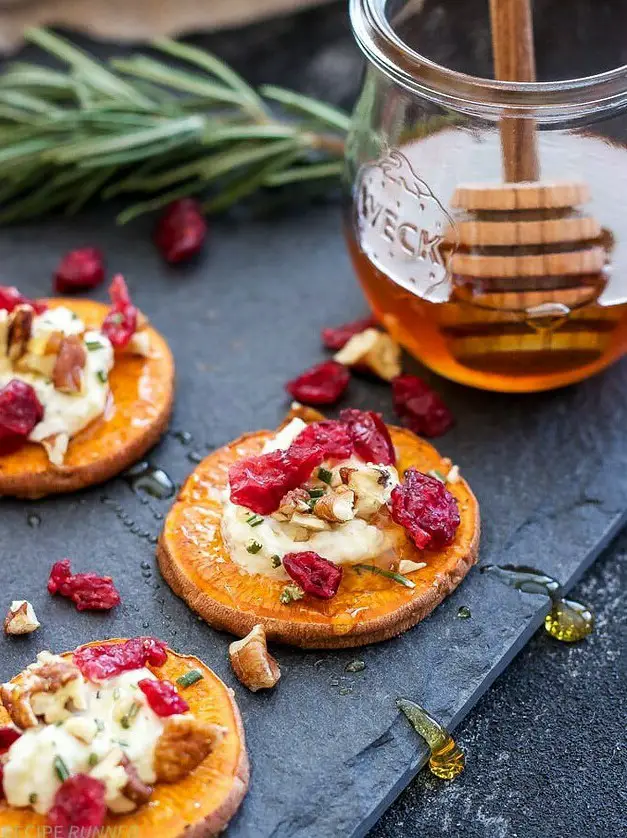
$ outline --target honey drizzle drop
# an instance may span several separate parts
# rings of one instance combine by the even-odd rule
[[[141,461],[127,471],[123,475],[135,493],[144,492],[160,500],[170,499],[174,494],[176,489],[174,483],[163,469],[153,466],[146,461]]]
[[[452,780],[464,770],[465,762],[464,754],[445,728],[440,725],[427,711],[414,702],[404,699],[398,699],[396,703],[398,708],[403,712],[414,729],[427,743],[430,749],[429,768],[432,774],[441,779]]]
[[[481,572],[493,576],[504,584],[527,593],[542,594],[548,596],[552,602],[552,607],[544,622],[545,629],[550,636],[562,642],[575,642],[583,639],[594,630],[594,614],[585,604],[557,596],[560,586],[558,581],[542,572],[529,567],[506,565],[502,566],[488,565],[481,568]]]

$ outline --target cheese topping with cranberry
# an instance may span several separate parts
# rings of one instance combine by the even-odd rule
[[[287,494],[277,511],[268,516],[258,515],[230,501],[230,487],[224,492],[221,529],[223,538],[232,560],[247,572],[284,580],[290,580],[280,561],[285,554],[307,550],[315,552],[337,565],[361,563],[373,560],[391,546],[389,534],[371,521],[390,498],[393,488],[400,482],[394,466],[369,464],[353,455],[348,460],[323,463],[321,467],[327,481],[318,479],[318,468],[304,487]],[[286,450],[307,425],[296,417],[264,446],[263,453],[278,450]]]
[[[114,352],[110,341],[101,331],[87,330],[82,320],[66,307],[53,308],[35,316],[29,306],[20,306],[12,312],[0,309],[0,389],[16,378],[32,386],[44,410],[44,417],[29,434],[29,440],[43,445],[51,462],[59,467],[63,464],[70,439],[104,413],[110,393],[108,376],[114,365]],[[137,332],[128,348],[136,354],[148,354],[149,348],[146,344],[147,332]]]
[[[85,680],[81,674],[54,692],[42,692],[34,695],[31,705],[42,723],[26,729],[9,750],[3,768],[4,792],[8,803],[15,807],[31,807],[43,815],[51,808],[56,793],[61,784],[59,764],[71,774],[89,774],[104,783],[106,790],[105,799],[109,809],[115,813],[129,812],[137,806],[122,793],[130,779],[123,764],[124,757],[132,763],[141,781],[147,784],[154,783],[156,778],[154,762],[155,748],[164,728],[164,721],[150,707],[143,692],[138,687],[139,680],[156,678],[147,668],[128,671],[97,684]],[[37,657],[39,663],[65,663],[62,658],[43,653]]]

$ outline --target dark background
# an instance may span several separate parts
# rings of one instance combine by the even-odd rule
[[[452,783],[441,782],[424,770],[371,831],[370,838],[393,838],[459,836],[470,838],[608,838],[625,834],[625,717],[619,708],[624,705],[625,569],[627,534],[620,536],[570,595],[588,602],[597,615],[596,632],[583,643],[571,646],[554,641],[541,630],[459,727],[455,735],[467,754],[467,770]],[[250,81],[283,83],[348,107],[359,90],[361,60],[350,34],[345,3],[336,3],[289,18],[193,39],[235,65]],[[594,1],[574,3],[536,2],[537,35],[540,77],[562,77],[569,63],[573,74],[594,72],[627,62],[627,2]],[[465,70],[489,67],[489,42],[482,22],[487,2],[458,0],[453,3],[428,3],[433,13],[429,56]]]

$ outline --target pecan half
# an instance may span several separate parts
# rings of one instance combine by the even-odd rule
[[[282,675],[278,663],[268,652],[264,626],[257,624],[247,636],[240,640],[232,643],[229,647],[229,657],[234,672],[240,682],[254,693],[260,689],[268,689],[274,687]]]
[[[164,722],[164,729],[156,744],[154,758],[154,769],[158,782],[176,782],[184,778],[200,764],[219,744],[227,733],[227,729],[219,725],[204,722],[189,714],[169,716]]]
[[[12,602],[4,622],[4,630],[7,635],[20,635],[29,634],[37,630],[41,625],[38,620],[32,605],[27,601],[21,601],[17,600]]]
[[[54,368],[52,377],[55,388],[61,392],[68,393],[79,393],[82,388],[82,375],[86,362],[86,353],[83,343],[77,335],[71,335],[62,340]]]
[[[336,361],[344,365],[364,369],[387,381],[391,380],[401,374],[401,348],[387,333],[371,328],[353,336],[346,344],[334,357]]]
[[[14,363],[20,359],[27,351],[27,346],[31,336],[34,313],[33,309],[29,306],[21,306],[17,307],[13,312],[9,324],[8,333],[7,354],[10,361]]]
[[[24,729],[37,725],[41,716],[48,724],[65,719],[73,710],[86,710],[86,703],[83,691],[83,680],[79,669],[69,662],[45,652],[38,655],[38,662],[30,666],[14,681],[0,686],[0,697],[7,712],[16,726]]]

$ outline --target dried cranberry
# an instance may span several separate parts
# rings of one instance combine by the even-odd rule
[[[413,375],[407,375],[397,376],[392,382],[392,392],[394,408],[399,417],[407,427],[415,433],[427,437],[434,437],[442,435],[454,425],[453,415],[437,393],[430,388],[423,380]]]
[[[48,583],[48,591],[52,594],[58,594],[73,600],[78,611],[89,610],[109,610],[116,606],[120,603],[120,598],[111,577],[101,577],[93,573],[86,573],[72,574],[69,560],[65,559],[54,564],[51,571]]]
[[[340,350],[353,336],[378,325],[376,319],[371,316],[352,322],[343,324],[336,327],[331,327],[323,329],[321,333],[322,342],[326,348],[336,351]]]
[[[165,717],[177,714],[188,712],[190,708],[186,701],[179,695],[174,684],[167,680],[142,679],[138,682],[138,686],[146,696],[148,703],[153,711],[160,717]]]
[[[202,248],[207,235],[207,223],[202,213],[200,204],[196,200],[189,198],[185,198],[173,202],[167,207],[157,223],[154,235],[154,241],[164,259],[170,264],[179,263],[187,260],[198,253]]]
[[[330,599],[337,593],[343,574],[343,569],[312,551],[289,553],[283,557],[283,566],[291,578],[302,588],[305,593],[321,599]]]
[[[44,410],[32,386],[18,379],[12,379],[5,387],[0,390],[0,454],[5,454],[15,450],[25,443],[31,432],[44,417]]]
[[[125,280],[120,273],[113,278],[110,290],[112,305],[103,323],[101,330],[115,348],[121,349],[127,346],[136,331],[138,322],[138,310],[132,303]]]
[[[404,483],[394,488],[392,492],[390,505],[392,518],[397,524],[403,526],[419,549],[441,549],[452,543],[460,523],[460,517],[457,501],[440,480],[425,474],[412,467],[406,471]]]
[[[54,288],[57,293],[71,293],[77,291],[96,287],[104,281],[105,275],[102,253],[97,249],[92,247],[88,247],[71,251],[63,256],[54,274]]]
[[[308,425],[296,438],[290,447],[291,452],[307,449],[319,448],[323,451],[324,459],[330,458],[340,460],[347,459],[353,453],[352,439],[348,427],[344,424],[335,420],[326,420]]]
[[[292,397],[306,404],[333,404],[342,396],[349,384],[350,374],[346,367],[335,361],[330,360],[319,364],[306,371],[286,384],[286,388]]]
[[[75,664],[87,680],[99,681],[114,677],[125,671],[142,668],[148,664],[157,667],[163,665],[167,659],[167,648],[165,643],[153,637],[138,637],[120,643],[86,646],[75,651],[73,658]]]
[[[42,302],[30,299],[21,294],[16,287],[8,286],[0,286],[0,310],[6,310],[10,313],[19,305],[28,305],[32,307],[36,314],[41,314],[47,309],[47,305]]]
[[[376,464],[393,465],[396,460],[395,450],[388,430],[380,414],[370,411],[363,411],[356,409],[346,409],[340,412],[340,420],[347,425],[350,433],[354,450],[357,456],[367,462]]]
[[[21,737],[21,732],[9,726],[0,727],[0,754],[5,753],[17,739]]]
[[[84,774],[77,774],[67,779],[56,792],[53,805],[48,814],[48,826],[52,827],[55,838],[63,838],[85,834],[95,834],[91,831],[104,825],[107,810],[105,799],[105,786],[103,782]]]
[[[310,448],[303,446],[285,451],[275,451],[259,456],[236,462],[229,470],[230,498],[233,503],[243,506],[260,515],[269,515],[279,507],[281,500],[287,492],[298,487],[309,478],[314,468],[320,464],[324,458],[323,450],[317,446]]]

